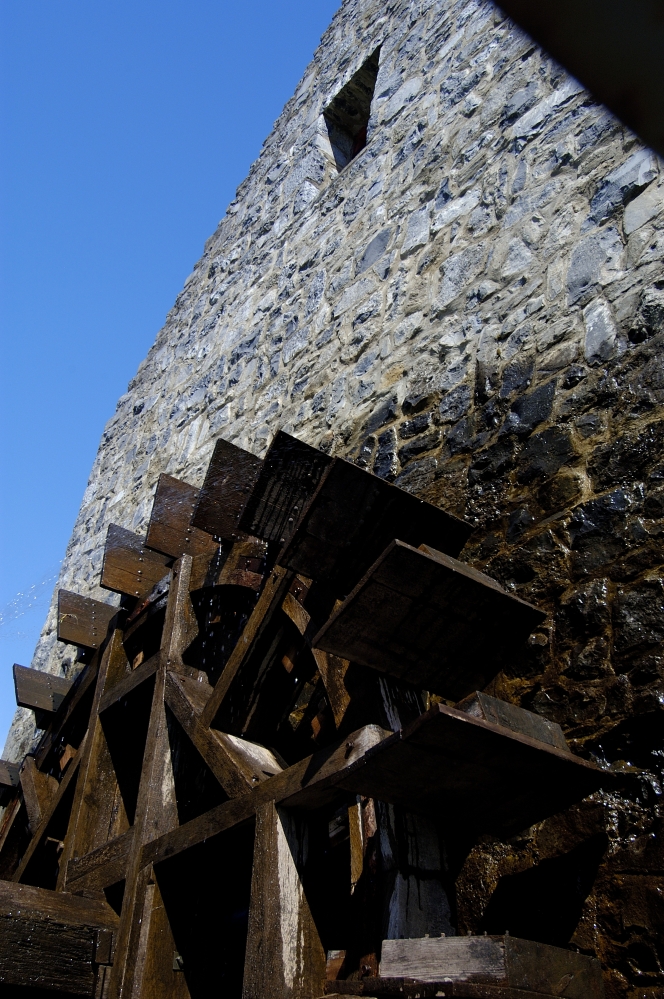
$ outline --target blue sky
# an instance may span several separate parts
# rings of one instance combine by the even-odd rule
[[[244,4],[207,0],[1,0],[0,17],[0,747],[15,709],[11,664],[29,664],[104,425],[148,349],[189,272],[301,76],[340,0],[256,0]]]

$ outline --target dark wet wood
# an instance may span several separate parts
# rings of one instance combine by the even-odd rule
[[[325,470],[332,460],[329,456],[305,443],[281,431],[276,434],[267,453],[258,477],[241,516],[239,527],[248,534],[283,545],[292,535],[307,503],[313,495]]]
[[[185,482],[163,473],[159,476],[145,543],[151,548],[174,558],[179,558],[184,554],[194,556],[204,554],[211,555],[218,549],[218,545],[210,534],[190,524],[198,501],[199,490]]]
[[[132,826],[126,832],[82,856],[73,858],[67,863],[66,884],[67,891],[74,894],[87,892],[98,891],[117,883],[125,878],[128,859],[134,833]]]
[[[17,705],[49,714],[55,714],[60,708],[72,687],[72,681],[52,674],[14,664],[13,671]]]
[[[294,534],[279,556],[279,563],[317,580],[323,581],[340,596],[347,595],[393,540],[398,539],[415,547],[425,543],[451,556],[457,556],[465,544],[472,530],[471,526],[455,517],[341,458],[336,458],[326,469],[316,490],[302,514]]]
[[[261,469],[262,461],[250,453],[220,438],[216,443],[197,502],[191,522],[193,526],[224,540],[236,540],[243,534],[238,527],[239,517]]]
[[[503,726],[534,739],[548,744],[564,751],[568,751],[568,745],[560,725],[547,719],[540,715],[477,690],[462,701],[455,705],[457,709],[496,725]]]
[[[0,981],[6,986],[34,986],[82,995],[93,996],[95,981],[95,941],[99,930],[114,932],[117,926],[117,916],[106,903],[15,883],[2,881],[0,885]]]
[[[111,523],[108,529],[105,547],[100,586],[135,597],[145,598],[156,584],[168,573],[172,561],[170,557],[156,552],[146,547],[144,540],[134,533]]]
[[[118,608],[94,599],[82,596],[71,591],[60,589],[58,593],[57,634],[58,640],[94,649],[98,648],[106,636],[109,625],[118,612]]]
[[[495,581],[453,558],[430,549],[420,550],[394,540],[313,640],[314,646],[337,656],[387,672],[416,686],[457,700],[486,685],[503,667],[509,658],[544,619],[543,612],[503,590]]]
[[[5,788],[13,788],[17,786],[19,782],[20,769],[20,765],[6,760],[0,760],[0,787]]]
[[[450,831],[514,833],[561,810],[601,788],[614,786],[615,776],[567,752],[438,703],[402,731],[367,753],[362,762],[339,783],[348,790],[406,807],[413,811],[437,815]]]

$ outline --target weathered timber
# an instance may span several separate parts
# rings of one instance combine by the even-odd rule
[[[148,549],[144,540],[132,532],[111,523],[108,529],[104,553],[100,585],[105,588],[136,597],[145,598],[156,584],[167,574],[172,561],[170,557]]]
[[[269,575],[258,601],[215,686],[201,717],[203,724],[211,725],[234,680],[250,652],[254,644],[260,637],[275,611],[280,609],[283,599],[291,580],[287,570],[277,566]]]
[[[116,627],[104,649],[99,666],[87,734],[81,749],[80,775],[76,786],[72,809],[59,869],[57,887],[61,890],[66,889],[70,859],[90,852],[118,834],[129,822],[123,804],[115,767],[99,715],[103,692],[112,677],[127,667],[120,628]]]
[[[234,541],[244,533],[239,530],[238,523],[241,512],[260,472],[262,465],[261,459],[223,439],[219,439],[216,443],[191,521],[192,525],[218,538]]]
[[[20,769],[20,765],[6,760],[0,760],[0,788],[13,788],[17,786],[19,782]]]
[[[62,706],[62,710],[57,713],[49,726],[44,732],[35,752],[35,760],[37,767],[41,769],[48,758],[66,738],[67,734],[81,713],[85,713],[85,705],[93,690],[97,679],[99,660],[97,652],[92,660],[79,674],[74,681],[71,692]],[[84,726],[87,720],[83,718],[82,722]]]
[[[408,727],[366,753],[357,766],[339,782],[343,788],[420,812],[436,815],[449,831],[514,833],[563,809],[601,788],[614,786],[615,776],[565,751],[509,729],[437,703]]]
[[[118,612],[118,608],[67,590],[59,589],[58,595],[57,634],[58,640],[96,650],[106,636],[110,622]]]
[[[188,690],[196,685],[196,681],[168,672],[166,676],[165,699],[176,718],[223,788],[230,797],[245,793],[266,777],[262,770],[255,767],[247,768],[245,761],[238,753],[230,738],[201,724],[193,703],[188,696]],[[272,773],[278,772],[281,768],[274,762]]]
[[[185,554],[193,556],[204,554],[212,555],[218,549],[218,545],[210,534],[190,524],[199,496],[199,489],[162,472],[158,480],[149,524],[146,537],[146,546],[174,558],[179,558]]]
[[[86,854],[73,858],[68,862],[65,881],[67,891],[74,894],[98,891],[117,883],[125,878],[128,859],[134,833],[132,826],[122,834],[112,839]]]
[[[324,989],[326,957],[301,880],[301,872],[307,860],[307,841],[306,826],[302,819],[268,801],[257,808],[249,922],[242,999],[308,999]]]
[[[387,672],[417,686],[456,700],[485,685],[499,672],[509,657],[544,619],[543,612],[505,591],[496,582],[468,566],[430,548],[418,549],[394,540],[312,641],[315,646],[340,657]]]
[[[534,739],[556,747],[564,751],[568,751],[568,745],[560,725],[547,719],[540,715],[477,690],[455,706],[460,711],[481,718],[493,724],[506,727]]]
[[[474,937],[469,936],[383,940],[380,970],[382,978],[404,977],[426,982],[463,981],[507,986],[549,996],[563,995],[569,999],[601,999],[603,992],[601,964],[595,959],[572,951],[506,935]]]
[[[0,983],[5,986],[30,986],[89,996],[93,996],[95,983],[95,943],[98,931],[114,932],[118,923],[117,916],[107,903],[0,880]]]
[[[72,681],[52,674],[14,664],[13,671],[17,705],[48,714],[55,714],[60,708],[72,687]]]
[[[293,534],[306,503],[314,493],[325,470],[332,460],[328,455],[279,430],[269,448],[252,491],[248,498],[239,522],[240,528],[248,534],[283,545]]]
[[[319,484],[299,520],[296,530],[278,557],[279,563],[317,580],[325,582],[339,597],[348,594],[395,538],[415,547],[423,543],[452,556],[457,556],[467,541],[472,529],[470,525],[434,506],[341,458],[336,458],[325,470]]]
[[[366,751],[391,735],[373,724],[354,733],[340,743],[310,756],[258,785],[251,793],[240,796],[222,804],[146,845],[143,850],[141,865],[160,862],[253,817],[258,806],[267,801],[274,801],[284,807],[310,809],[333,802],[339,795],[338,787],[347,775],[363,758]]]
[[[130,672],[126,673],[120,680],[103,693],[100,699],[98,710],[100,714],[104,712],[113,705],[121,701],[132,691],[155,674],[160,665],[160,656],[157,654]]]
[[[35,764],[34,755],[28,755],[24,758],[20,771],[20,781],[23,798],[26,807],[31,832],[35,831],[40,824],[41,820],[58,788],[58,781],[53,777],[38,770]]]
[[[482,983],[463,981],[422,982],[407,978],[377,978],[369,976],[359,981],[355,980],[326,982],[325,999],[332,999],[336,996],[365,996],[374,999],[431,999],[442,996],[463,999],[543,999],[543,993],[528,990],[513,988],[501,983]],[[598,998],[603,999],[603,991]],[[593,995],[588,999],[597,999]]]
[[[256,591],[260,589],[263,580],[268,543],[255,538],[247,537],[234,543],[229,550],[220,547],[217,556],[210,558],[204,555],[196,556],[193,562],[189,588],[193,591],[205,588],[221,586],[236,586]]]

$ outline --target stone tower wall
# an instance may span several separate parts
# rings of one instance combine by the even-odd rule
[[[656,158],[490,4],[476,0],[345,0],[290,100],[105,429],[58,584],[109,601],[97,584],[108,523],[144,532],[158,475],[164,471],[199,485],[217,436],[261,454],[278,427],[324,449],[347,457],[471,521],[478,528],[463,556],[549,612],[549,620],[493,692],[560,721],[576,751],[623,766],[645,766],[653,776],[623,797],[585,805],[514,844],[483,844],[467,859],[459,884],[478,885],[459,896],[459,925],[477,932],[498,880],[563,857],[598,836],[606,856],[598,888],[580,900],[573,942],[606,961],[615,996],[657,983],[657,950],[646,911],[657,885],[644,877],[618,898],[614,888],[628,841],[650,830],[658,801],[657,750],[664,701],[662,541],[664,502],[664,269],[664,181]],[[321,112],[379,45],[380,61],[366,148],[339,174]],[[72,671],[71,652],[55,641],[52,608],[32,663],[42,669]],[[30,745],[32,716],[19,711],[5,751],[16,758]]]

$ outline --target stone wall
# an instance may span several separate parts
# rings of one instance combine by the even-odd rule
[[[522,656],[495,684],[495,693],[561,722],[575,751],[607,762],[630,777],[621,795],[600,797],[507,843],[483,841],[462,864],[457,882],[459,927],[477,932],[520,920],[558,890],[559,900],[535,918],[556,922],[555,934],[606,961],[610,996],[661,996],[662,929],[653,916],[664,882],[643,870],[664,870],[652,832],[661,798],[664,610],[662,524],[664,509],[664,180],[657,159],[491,5],[473,0],[346,0],[192,274],[104,432],[58,584],[109,600],[97,586],[107,524],[144,531],[157,477],[164,470],[198,485],[218,435],[261,454],[278,427],[356,462],[473,522],[477,529],[463,556],[550,613]],[[322,111],[378,45],[380,61],[366,148],[339,174],[336,169]],[[71,654],[55,642],[52,609],[32,664],[58,672]],[[6,751],[17,758],[30,742],[30,717],[19,711]],[[516,897],[526,899],[519,913],[505,914]],[[635,767],[646,768],[648,779],[629,776]]]

